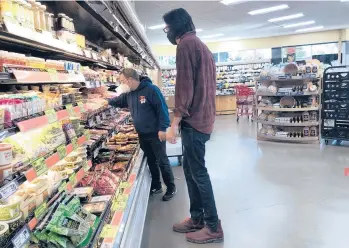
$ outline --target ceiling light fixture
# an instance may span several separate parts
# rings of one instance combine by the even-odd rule
[[[290,7],[286,4],[281,4],[283,5],[279,5],[267,8],[260,9],[248,12],[248,14],[252,15],[256,15],[268,13],[277,11],[287,9]]]
[[[284,28],[290,28],[294,27],[303,26],[315,24],[315,21],[308,21],[304,22],[296,23],[293,24],[283,25]]]
[[[304,14],[303,13],[299,13],[297,14],[296,14],[285,16],[280,17],[276,18],[269,19],[268,22],[278,22],[288,20],[299,18],[304,16]]]
[[[159,24],[161,25],[156,25],[148,27],[148,29],[154,30],[155,29],[161,29],[166,27],[166,24]]]
[[[349,2],[349,0],[339,0],[342,2]]]
[[[245,0],[222,0],[221,3],[226,5],[235,4],[247,1]]]
[[[204,30],[202,29],[197,29],[194,31],[198,32],[202,32]]]
[[[323,26],[317,26],[313,27],[301,29],[296,30],[295,32],[306,32],[315,30],[322,29],[325,27]]]
[[[214,35],[209,35],[203,36],[200,38],[206,39],[218,37],[225,35],[223,34],[212,34]]]

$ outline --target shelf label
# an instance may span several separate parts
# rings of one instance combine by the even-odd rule
[[[47,202],[45,202],[38,206],[34,212],[35,217],[39,220],[40,219],[43,217],[47,210]]]
[[[76,182],[76,173],[73,173],[69,178],[70,183],[74,186],[75,186]]]
[[[59,155],[60,160],[61,160],[66,157],[66,149],[65,145],[60,145],[57,149],[57,151]]]
[[[68,190],[67,189],[67,182],[65,181],[59,186],[58,191],[61,192]]]
[[[47,71],[50,77],[52,82],[59,82],[57,71],[54,69],[47,69]]]
[[[77,138],[75,137],[73,138],[72,138],[71,142],[74,150],[76,150],[78,147]]]
[[[45,111],[45,115],[47,116],[48,120],[49,123],[53,123],[57,121],[57,115],[54,109],[50,109]]]
[[[118,226],[115,226],[108,224],[104,226],[100,235],[101,238],[113,238],[111,239],[115,238],[117,233],[118,233],[118,228],[119,230]]]
[[[30,232],[28,226],[29,225],[24,225],[17,233],[12,239],[11,241],[14,247],[17,248],[21,248],[25,247],[25,243],[26,245],[30,239]]]
[[[18,185],[16,181],[14,180],[4,186],[0,189],[0,194],[2,199],[6,199],[17,191],[18,187]]]
[[[84,104],[81,102],[79,102],[78,105],[80,109],[81,114],[82,113],[85,112]]]
[[[33,162],[32,165],[34,169],[36,172],[37,176],[39,176],[43,174],[48,171],[47,164],[46,166],[45,159],[43,158],[44,157],[40,158]]]
[[[72,104],[68,104],[67,106],[66,104],[66,110],[67,110],[70,117],[75,117],[75,112],[73,108]]]

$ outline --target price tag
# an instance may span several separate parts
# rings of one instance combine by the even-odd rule
[[[59,155],[60,160],[61,160],[66,157],[66,149],[65,145],[60,145],[57,149],[57,151]]]
[[[47,69],[47,73],[48,72],[52,82],[59,82],[57,71],[54,69]]]
[[[100,237],[105,238],[112,238],[116,237],[116,235],[118,231],[118,226],[115,226],[108,224],[104,226],[100,235]]]
[[[71,142],[74,150],[76,150],[78,147],[77,138],[75,137],[71,139],[73,140]]]
[[[113,202],[112,209],[113,212],[120,211],[124,211],[126,207],[127,203],[125,202],[119,202],[115,201],[117,202]]]
[[[99,114],[98,116],[97,114],[96,119],[97,124],[100,124],[101,122],[101,118]]]
[[[47,202],[45,202],[43,203],[37,207],[35,211],[34,212],[35,217],[39,220],[40,219],[43,217],[46,212],[47,208]]]
[[[69,178],[69,180],[74,187],[76,183],[76,173],[73,173]]]
[[[80,109],[80,112],[85,112],[84,104],[81,102],[79,102],[78,105]]]
[[[17,233],[12,239],[11,241],[14,247],[17,248],[21,248],[25,247],[25,245],[30,239],[30,233],[29,229],[27,225],[24,225]]]
[[[45,159],[43,157],[33,162],[32,165],[36,172],[37,176],[39,176],[43,174],[48,171],[47,164],[46,166]]]
[[[120,184],[120,188],[123,189],[128,188],[132,185],[128,182],[123,182]]]
[[[64,182],[59,186],[58,191],[61,192],[66,191],[67,187],[67,183],[65,182]]]
[[[66,109],[68,112],[69,116],[74,117],[75,117],[75,112],[73,108],[72,104],[68,104],[67,106],[66,104]]]
[[[0,194],[2,199],[6,199],[17,191],[18,187],[18,185],[16,181],[14,180],[4,186],[0,189]]]
[[[57,115],[54,109],[50,109],[45,111],[45,115],[47,116],[49,124],[50,123],[52,123],[57,121]]]

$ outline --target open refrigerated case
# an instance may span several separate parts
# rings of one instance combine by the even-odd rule
[[[21,7],[26,14],[33,13],[35,19],[19,17],[16,2],[6,1],[6,8],[1,8],[0,46],[0,147],[0,244],[4,247],[132,247],[135,243],[140,245],[140,238],[143,228],[148,200],[151,178],[128,111],[107,106],[106,99],[114,96],[106,87],[118,85],[118,72],[125,67],[132,67],[142,74],[147,70],[157,69],[157,64],[144,38],[132,24],[135,20],[127,20],[125,12],[129,10],[124,3],[98,1],[42,2],[31,1]],[[66,220],[73,226],[61,225]]]

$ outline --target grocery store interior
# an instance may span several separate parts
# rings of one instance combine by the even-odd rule
[[[347,231],[349,227],[349,164],[348,146],[349,136],[349,21],[347,17],[349,0],[319,1],[257,1],[235,0],[199,1],[65,1],[0,0],[0,246],[20,248],[72,247],[105,248],[194,248],[198,247],[229,248],[347,248]],[[152,177],[129,109],[112,107],[107,100],[116,97],[121,80],[120,73],[124,68],[133,68],[141,78],[148,77],[161,91],[172,120],[175,107],[176,81],[176,46],[171,44],[163,30],[165,26],[163,15],[175,8],[184,8],[192,16],[197,35],[212,52],[216,68],[216,113],[214,129],[206,146],[206,165],[211,179],[219,217],[224,231],[224,243],[200,245],[186,241],[186,235],[174,232],[172,226],[189,216],[190,203],[183,168],[183,146],[179,136],[176,144],[167,143],[167,151],[178,192],[170,201],[162,201],[163,194],[150,195]]]

